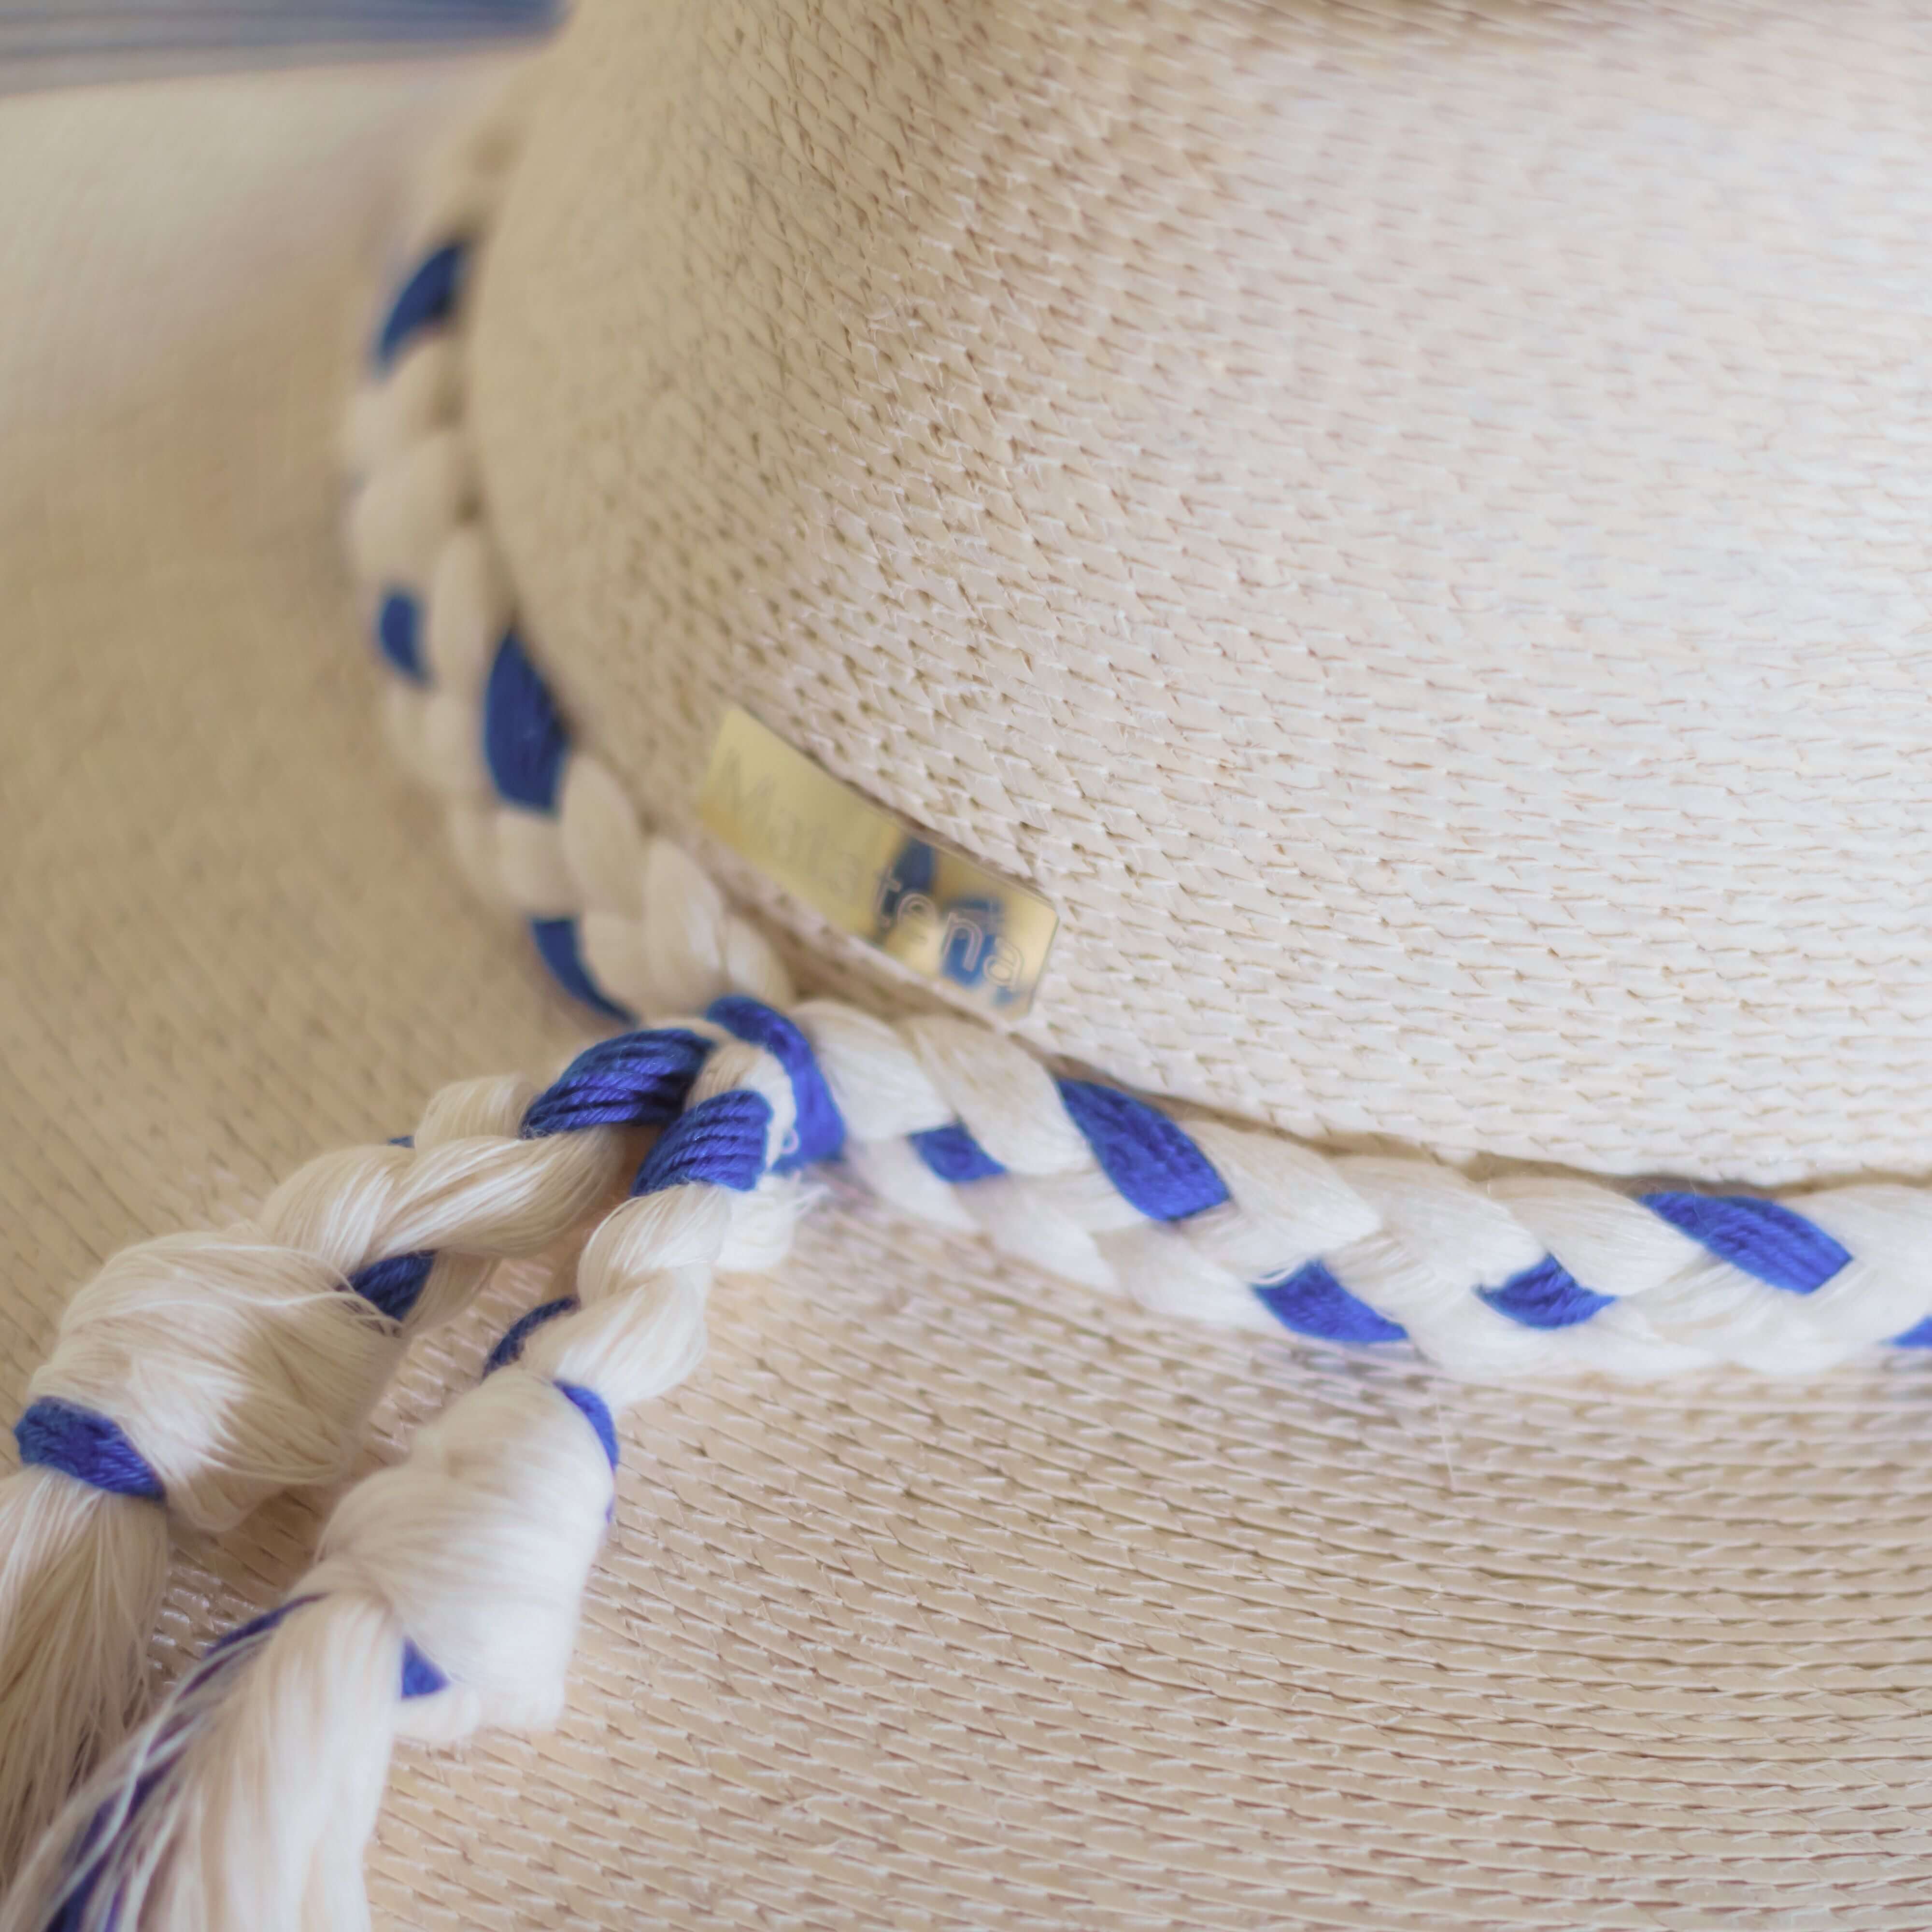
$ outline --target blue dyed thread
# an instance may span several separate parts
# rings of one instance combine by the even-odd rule
[[[70,1853],[67,1882],[42,1932],[76,1932],[91,1921],[114,1930],[121,1920],[124,1895],[117,1893],[109,1899],[104,1913],[92,1911],[103,1882],[112,1869],[112,1854],[156,1795],[178,1772],[184,1738],[204,1718],[177,1704],[165,1712],[146,1756],[150,1767],[137,1777],[123,1802],[111,1796],[94,1811]],[[320,1600],[311,1594],[294,1598],[240,1624],[211,1644],[180,1686],[180,1696],[195,1692],[247,1666],[251,1652],[294,1612]],[[404,1700],[429,1695],[448,1687],[448,1679],[410,1640],[405,1639],[400,1661],[398,1692]]]
[[[44,1932],[76,1932],[91,1919],[114,1932],[122,1916],[122,1895],[111,1896],[104,1913],[91,1910],[103,1880],[110,1872],[113,1849],[170,1778],[179,1760],[179,1744],[196,1720],[176,1706],[165,1713],[147,1757],[152,1768],[140,1774],[122,1803],[111,1796],[93,1814],[73,1848],[65,1887]],[[292,1612],[316,1599],[304,1596],[291,1600],[238,1626],[211,1644],[181,1684],[182,1695],[202,1688],[244,1665],[250,1643],[266,1636]]]
[[[1087,1082],[1062,1079],[1056,1084],[1068,1114],[1089,1143],[1096,1160],[1118,1192],[1140,1212],[1156,1221],[1175,1221],[1220,1205],[1228,1198],[1226,1185],[1200,1150],[1179,1126],[1152,1107],[1120,1090]]]
[[[1374,1343],[1402,1340],[1407,1332],[1348,1292],[1323,1263],[1312,1260],[1279,1282],[1258,1284],[1253,1292],[1274,1317],[1292,1330],[1318,1338],[1358,1343]]]
[[[510,805],[545,813],[555,812],[570,738],[555,700],[513,627],[498,642],[483,694],[482,747],[485,764],[498,796]],[[470,262],[470,243],[459,237],[426,252],[398,285],[370,350],[377,374],[386,374],[410,344],[451,322],[462,299]],[[638,1016],[598,985],[584,957],[580,922],[574,916],[530,918],[531,941],[554,980],[570,996],[623,1026],[633,1025]],[[373,628],[376,650],[395,674],[420,689],[434,682],[424,650],[424,619],[419,595],[408,585],[383,585]]]
[[[432,250],[423,257],[398,288],[380,329],[371,356],[377,370],[386,373],[407,346],[421,335],[446,323],[454,314],[460,297],[467,260],[467,244],[454,240]]]
[[[400,1695],[404,1700],[434,1694],[448,1688],[450,1681],[447,1676],[428,1659],[412,1640],[406,1640],[401,1664]]]
[[[321,1600],[314,1595],[304,1595],[288,1600],[232,1629],[213,1642],[204,1652],[196,1672],[205,1674],[210,1665],[220,1666],[221,1661],[244,1645],[270,1634],[292,1612]],[[404,1699],[430,1694],[446,1688],[450,1680],[424,1656],[412,1640],[405,1640],[400,1674],[400,1692]]]
[[[997,1177],[1006,1172],[1004,1166],[986,1152],[963,1125],[956,1122],[910,1136],[910,1144],[926,1166],[941,1180],[957,1185]]]
[[[664,1132],[637,1172],[630,1192],[639,1196],[686,1183],[704,1183],[740,1192],[750,1192],[764,1176],[771,1116],[770,1104],[760,1095],[746,1089],[735,1089],[709,1097],[686,1111]]]
[[[520,1131],[529,1138],[602,1125],[650,1126],[679,1119],[688,1092],[710,1048],[708,1040],[686,1029],[668,1028],[630,1034],[600,1043],[580,1056],[527,1108]],[[107,1493],[165,1502],[164,1486],[154,1471],[113,1419],[76,1404],[49,1396],[32,1403],[15,1424],[14,1435],[22,1466],[50,1468]],[[391,1321],[403,1323],[412,1312],[436,1260],[432,1251],[417,1250],[376,1259],[346,1277],[345,1286]],[[513,1358],[531,1327],[574,1303],[566,1300],[527,1317],[500,1342],[492,1365]],[[715,1138],[708,1151],[691,1145],[686,1150],[699,1172],[722,1157]],[[412,1137],[404,1135],[390,1144],[412,1147]],[[765,1102],[746,1095],[761,1110]]]
[[[1616,1298],[1584,1288],[1552,1256],[1514,1275],[1498,1287],[1478,1290],[1481,1300],[1524,1326],[1548,1330],[1564,1328],[1589,1319]]]
[[[1706,1196],[1689,1192],[1660,1191],[1642,1196],[1642,1204],[1723,1260],[1774,1287],[1802,1295],[1813,1293],[1850,1262],[1850,1252],[1824,1230],[1778,1202],[1754,1196]]]
[[[379,1260],[347,1277],[348,1287],[390,1318],[400,1323],[412,1312],[436,1257],[431,1251],[418,1251]]]
[[[513,629],[502,639],[486,683],[484,700],[484,746],[487,763],[498,792],[506,801],[543,812],[554,810],[568,741],[559,712],[546,686]]]
[[[273,1631],[291,1612],[320,1600],[312,1594],[294,1598],[260,1613],[226,1632],[209,1644],[202,1654],[200,1668],[203,1668],[252,1640]]]
[[[430,679],[422,655],[420,608],[416,598],[405,591],[393,590],[384,595],[376,620],[376,639],[382,656],[398,674],[418,686],[427,686]]]
[[[742,995],[728,995],[713,1001],[706,1016],[738,1039],[771,1052],[784,1069],[794,1094],[796,1125],[789,1149],[772,1162],[772,1172],[782,1174],[838,1156],[845,1142],[846,1126],[806,1037],[789,1019],[766,1004]]]
[[[158,1502],[166,1500],[162,1481],[118,1424],[104,1415],[58,1399],[44,1397],[32,1402],[15,1424],[14,1434],[22,1466],[48,1467],[104,1492]]]
[[[637,1018],[631,1010],[606,996],[596,986],[582,958],[578,922],[573,918],[532,918],[527,923],[538,955],[556,982],[571,995],[610,1018],[627,1025]]]
[[[196,1670],[202,1673],[244,1645],[270,1634],[294,1612],[321,1600],[313,1594],[296,1597],[256,1616],[224,1634],[208,1646]],[[448,1687],[449,1680],[420,1650],[412,1640],[406,1639],[401,1660],[400,1689],[404,1699],[433,1694]]]
[[[559,1380],[554,1384],[560,1394],[583,1414],[595,1432],[614,1472],[617,1468],[620,1456],[618,1442],[612,1414],[601,1396],[587,1386]]]
[[[662,1125],[677,1117],[711,1048],[707,1039],[683,1028],[668,1028],[614,1036],[580,1053],[526,1111],[520,1131],[525,1138],[532,1138],[598,1126],[644,1126]]]
[[[543,1325],[574,1310],[579,1304],[575,1296],[565,1296],[537,1306],[518,1318],[498,1340],[487,1358],[483,1372],[486,1377],[519,1360],[529,1336]]]

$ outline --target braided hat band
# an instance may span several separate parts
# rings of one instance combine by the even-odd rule
[[[1275,1133],[1161,1108],[1116,1086],[1052,1076],[1024,1046],[985,1028],[935,1020],[895,1027],[850,1008],[822,1003],[804,1030],[848,1124],[841,1141],[848,1166],[890,1204],[945,1227],[982,1232],[1016,1258],[1176,1313],[1227,1324],[1278,1322],[1303,1334],[1360,1345],[1408,1341],[1454,1373],[1486,1376],[1588,1369],[1644,1378],[1731,1360],[1768,1374],[1811,1372],[1874,1345],[1932,1346],[1932,1205],[1917,1188],[1882,1182],[1815,1189],[1784,1198],[1525,1172],[1478,1183],[1426,1156],[1328,1156]],[[572,731],[526,638],[483,512],[464,416],[464,303],[484,246],[508,152],[500,142],[486,162],[451,170],[377,330],[347,438],[357,488],[350,538],[378,653],[390,674],[386,722],[405,764],[439,796],[464,873],[488,898],[521,915],[545,964],[566,992],[612,1021],[692,1009],[726,992],[787,1005],[792,988],[775,948],[680,846],[648,833],[616,776]]]

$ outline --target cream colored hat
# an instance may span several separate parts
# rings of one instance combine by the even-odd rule
[[[1932,419],[1932,32],[1909,6],[1410,7],[584,2],[557,46],[494,102],[477,69],[230,80],[0,104],[0,552],[15,630],[1,713],[13,892],[4,1111],[22,1472],[0,1501],[0,1784],[15,1855],[97,1756],[0,1926],[353,1924],[362,1840],[379,1923],[1918,1928],[1932,1880],[1922,1352],[1932,1310],[1924,512]],[[128,1630],[148,1624],[160,1715],[117,1756]],[[367,340],[374,242],[395,266]]]

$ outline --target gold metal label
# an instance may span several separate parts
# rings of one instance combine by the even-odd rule
[[[832,776],[739,707],[731,708],[719,729],[698,804],[700,821],[728,848],[844,932],[866,940],[917,974],[945,983],[1000,1018],[1018,1018],[1028,1009],[1058,925],[1057,913],[1045,898],[932,839]]]

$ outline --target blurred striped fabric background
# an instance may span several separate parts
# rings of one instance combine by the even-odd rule
[[[272,64],[429,47],[458,41],[525,38],[547,30],[563,10],[564,0],[0,0],[0,89],[76,83],[158,72],[203,70],[214,67]]]

